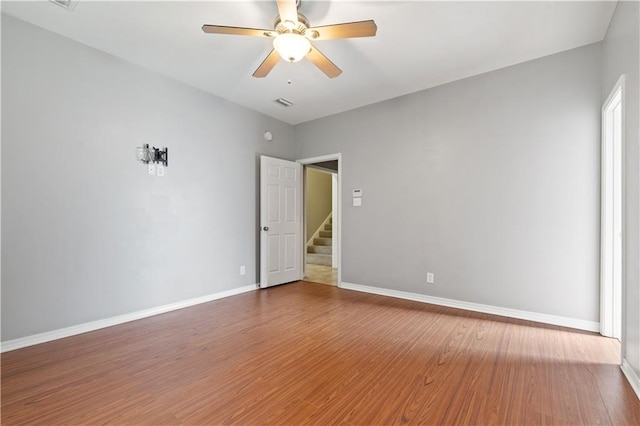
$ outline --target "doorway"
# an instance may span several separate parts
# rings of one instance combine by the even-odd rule
[[[603,106],[602,111],[601,219],[601,335],[621,340],[622,334],[622,288],[624,265],[624,169],[624,152],[624,75],[617,82]]]
[[[298,160],[303,166],[304,173],[303,195],[304,205],[303,210],[304,218],[303,223],[304,242],[302,249],[304,273],[304,280],[324,284],[339,286],[341,281],[340,266],[340,242],[341,238],[340,203],[340,175],[341,169],[340,154]]]

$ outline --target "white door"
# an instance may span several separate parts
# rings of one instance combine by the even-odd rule
[[[265,156],[261,156],[260,205],[261,229],[261,262],[260,287],[263,288],[302,279],[301,250],[300,245],[302,234],[301,198],[302,190],[301,165],[293,162]]]

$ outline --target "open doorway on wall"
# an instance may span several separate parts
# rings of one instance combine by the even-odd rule
[[[339,228],[339,159],[331,156],[304,160],[300,160],[304,165],[304,223],[303,227],[304,235],[304,280],[318,283],[339,286],[339,241],[340,237]]]
[[[622,310],[622,289],[624,258],[624,243],[623,238],[624,232],[623,161],[624,137],[623,133],[624,107],[624,75],[616,84],[603,106],[602,113],[601,217],[601,334],[621,340],[622,332],[621,328]]]

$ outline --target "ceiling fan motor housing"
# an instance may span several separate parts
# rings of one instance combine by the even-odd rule
[[[283,22],[280,16],[277,16],[275,20],[274,27],[275,31],[279,34],[290,32],[302,35],[305,35],[306,30],[310,27],[309,20],[302,14],[298,13],[298,22],[296,23],[289,21]]]

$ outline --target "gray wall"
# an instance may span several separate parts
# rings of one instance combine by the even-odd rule
[[[319,171],[311,168],[306,168],[306,212],[307,216],[306,231],[306,239],[311,238],[315,232],[321,225],[327,217],[332,212],[332,174]]]
[[[626,209],[625,235],[626,259],[625,280],[623,300],[624,300],[623,355],[640,376],[640,193],[640,125],[639,121],[640,109],[639,67],[640,37],[640,4],[637,2],[619,1],[603,45],[603,102],[620,76],[626,74],[625,103],[625,180],[624,178]]]
[[[620,3],[604,46],[592,45],[297,126],[294,130],[289,126],[10,17],[2,16],[2,341],[227,290],[257,282],[257,155],[262,154],[291,159],[341,152],[343,161],[343,281],[594,321],[598,321],[599,203],[599,128],[601,99],[623,69],[636,74],[626,81],[635,93],[628,104],[627,152],[628,254],[638,256],[638,127],[637,66],[637,3]],[[636,350],[627,357],[638,370],[639,331],[637,302],[640,298],[637,259],[627,266],[627,351]],[[149,176],[134,158],[135,147],[145,142],[170,148],[170,165],[164,178]],[[363,207],[350,207],[350,191],[356,187],[364,190]],[[424,285],[426,271],[436,272],[436,284]],[[274,132],[274,141],[267,143],[261,138],[265,129]],[[247,266],[247,276],[239,276],[238,266]],[[376,228],[375,240],[368,230]]]
[[[599,198],[601,78],[601,44],[594,44],[304,124],[294,127],[298,159],[340,152],[343,160],[342,281],[591,321],[599,321]],[[351,207],[350,195],[353,188],[363,188],[363,207]],[[435,285],[425,285],[426,272],[435,272]]]
[[[293,129],[286,124],[222,100],[113,57],[2,14],[2,341],[153,307],[256,283],[257,185],[257,155],[262,153],[283,158],[293,157]],[[169,165],[164,178],[148,176],[143,164],[135,161],[135,147],[145,143],[169,147]],[[266,129],[274,132],[274,141],[266,143],[261,136]],[[247,265],[247,275],[239,276],[239,265]]]

